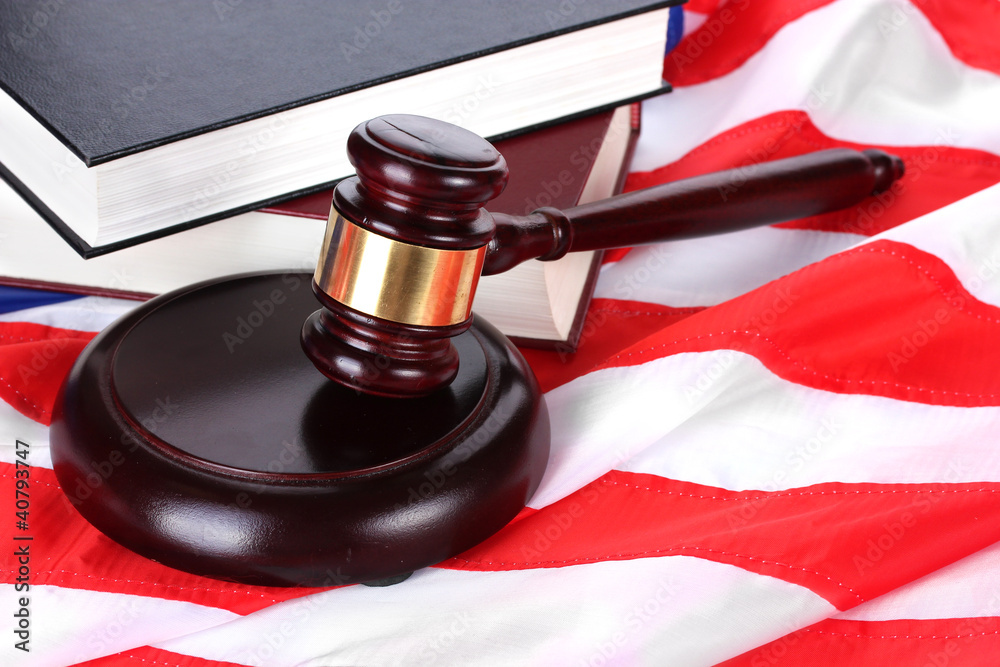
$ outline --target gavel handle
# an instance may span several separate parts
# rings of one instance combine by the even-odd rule
[[[839,210],[856,205],[871,195],[888,189],[903,173],[903,161],[880,150],[832,149],[685,179],[563,210],[543,208],[523,217],[495,213],[496,234],[488,247],[483,275],[501,273],[528,259],[555,260],[569,252],[629,246],[729,232]]]

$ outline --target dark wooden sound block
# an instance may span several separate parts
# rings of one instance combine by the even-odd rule
[[[127,548],[172,567],[205,576],[251,584],[290,586],[319,586],[387,580],[446,559],[477,544],[504,526],[523,508],[541,479],[548,458],[549,422],[536,381],[517,350],[488,323],[480,322],[454,340],[460,356],[460,373],[452,385],[423,398],[392,399],[358,393],[322,377],[302,351],[299,339],[303,321],[318,308],[307,273],[268,273],[207,282],[150,300],[95,337],[72,369],[57,402],[50,436],[56,476],[72,502],[89,522]]]

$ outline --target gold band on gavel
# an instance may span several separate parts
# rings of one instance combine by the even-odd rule
[[[314,279],[320,289],[335,300],[357,311],[390,321],[421,326],[443,326],[459,324],[470,317],[473,299],[484,261],[486,246],[468,250],[445,250],[414,245],[390,239],[360,227],[333,211],[329,222]]]

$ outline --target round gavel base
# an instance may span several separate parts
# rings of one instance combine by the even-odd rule
[[[534,376],[509,342],[484,321],[454,339],[460,356],[460,373],[452,385],[420,399],[389,399],[358,393],[327,380],[312,365],[298,342],[302,322],[318,307],[306,273],[266,273],[206,282],[153,299],[113,324],[92,341],[71,371],[57,402],[50,436],[55,472],[67,496],[89,522],[125,547],[168,566],[215,578],[259,585],[316,586],[393,581],[416,569],[437,563],[476,545],[503,527],[523,508],[540,481],[549,454],[548,418]]]

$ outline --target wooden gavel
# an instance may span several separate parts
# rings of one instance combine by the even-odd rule
[[[727,232],[844,209],[890,187],[904,172],[902,160],[879,150],[833,149],[682,180],[567,209],[542,208],[524,217],[489,213],[481,207],[503,190],[509,173],[503,157],[484,139],[455,125],[417,116],[388,114],[357,126],[348,139],[348,153],[358,175],[338,184],[312,288],[324,307],[309,317],[302,330],[302,345],[313,363],[327,378],[366,393],[394,397],[425,396],[449,384],[458,371],[458,357],[450,339],[470,328],[472,304],[479,277],[503,272],[528,259],[555,260],[569,252],[628,246]]]

